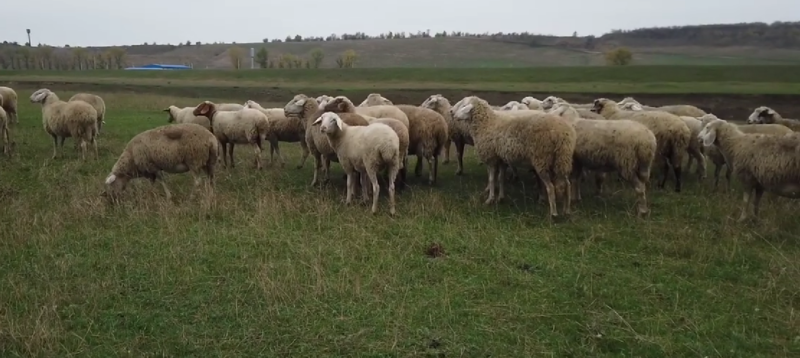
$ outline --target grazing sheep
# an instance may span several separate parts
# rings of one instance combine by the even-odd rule
[[[281,167],[285,167],[285,161],[280,152],[279,146],[279,142],[288,142],[290,143],[299,142],[302,150],[302,162],[297,166],[298,170],[304,166],[305,160],[308,156],[308,148],[305,142],[305,131],[301,122],[294,118],[288,118],[285,114],[284,108],[272,108],[266,109],[256,102],[249,99],[245,104],[245,108],[252,108],[260,111],[268,117],[270,126],[269,132],[267,139],[270,143],[270,158],[271,164],[274,160],[274,153],[276,153],[281,162]]]
[[[99,96],[93,94],[87,93],[77,93],[71,97],[68,101],[69,102],[80,100],[85,102],[93,106],[97,112],[98,134],[102,128],[103,124],[105,124],[104,120],[106,111],[106,106],[103,99]]]
[[[210,121],[207,117],[203,116],[195,116],[193,113],[195,107],[186,107],[180,108],[171,104],[170,106],[162,111],[168,113],[168,123],[194,123],[202,126],[211,131],[211,126]]]
[[[219,111],[215,103],[208,101],[204,101],[195,108],[192,114],[196,116],[203,116],[209,119],[211,124],[211,131],[219,141],[222,147],[223,163],[227,167],[229,156],[231,169],[236,166],[233,155],[235,144],[252,144],[255,155],[255,165],[257,169],[261,169],[261,158],[262,144],[266,139],[269,129],[269,122],[266,115],[256,109],[245,108],[235,111]]]
[[[382,123],[375,123],[364,126],[350,126],[336,113],[326,112],[314,121],[312,125],[320,125],[320,131],[325,135],[334,149],[341,165],[347,174],[347,192],[345,203],[350,205],[355,188],[356,172],[365,173],[372,185],[373,198],[372,209],[374,215],[377,211],[380,188],[377,178],[377,173],[383,169],[388,170],[388,188],[390,204],[390,214],[395,215],[395,186],[394,182],[401,165],[398,136],[392,128]],[[362,176],[362,189],[363,199],[368,200],[367,185]]]
[[[362,103],[357,107],[365,107],[383,105],[393,105],[392,101],[389,100],[378,93],[370,93]]]
[[[663,188],[669,175],[669,167],[672,166],[676,179],[675,192],[681,192],[682,178],[681,174],[683,159],[692,139],[690,129],[678,116],[662,111],[622,111],[614,101],[605,98],[601,98],[594,101],[593,111],[610,120],[626,119],[635,121],[644,125],[653,132],[657,139],[658,148],[657,153],[659,159],[663,160],[663,167],[662,180],[658,183],[659,188]]]
[[[753,113],[748,117],[747,122],[749,124],[777,124],[785,126],[794,131],[800,131],[800,120],[796,119],[790,119],[784,118],[774,110],[766,106],[762,106],[755,109]]]
[[[200,184],[202,172],[206,174],[208,187],[213,190],[214,168],[218,159],[219,145],[216,136],[202,126],[194,123],[170,124],[147,130],[136,135],[130,140],[114,165],[105,182],[108,189],[102,194],[112,198],[124,190],[130,180],[137,178],[147,178],[154,184],[159,179],[168,201],[172,198],[163,177],[163,172],[174,173],[184,173],[190,170],[195,179],[195,188]]]
[[[574,198],[580,202],[581,198],[579,182],[585,168],[597,172],[598,194],[601,190],[604,173],[615,171],[632,186],[638,198],[637,203],[637,214],[641,216],[649,213],[646,198],[646,187],[649,180],[651,166],[654,159],[657,147],[656,137],[647,127],[640,123],[628,120],[603,121],[582,119],[575,109],[564,103],[559,103],[553,106],[550,113],[563,117],[572,124],[576,131],[577,136],[572,173],[572,186],[574,190]]]
[[[411,130],[408,116],[396,106],[392,105],[378,105],[366,107],[356,107],[346,96],[338,96],[319,104],[320,108],[324,108],[324,112],[345,113],[351,113],[358,114],[364,117],[383,118],[394,118],[401,122]]]
[[[500,110],[504,111],[521,110],[526,110],[531,109],[526,105],[516,101],[511,101],[506,104],[500,107]]]
[[[97,129],[97,111],[88,103],[81,101],[67,102],[61,101],[55,93],[45,87],[34,92],[30,97],[31,103],[38,103],[42,105],[43,128],[53,138],[54,146],[52,159],[56,159],[59,140],[62,148],[65,139],[71,137],[79,141],[83,160],[86,158],[87,143],[93,144],[96,158],[100,158],[96,141]]]
[[[0,136],[3,140],[3,151],[4,155],[9,156],[11,155],[11,147],[12,143],[10,139],[10,132],[9,125],[10,119],[5,110],[0,105]],[[0,104],[2,101],[3,97],[0,95]]]
[[[325,135],[312,125],[325,111],[315,99],[302,94],[298,94],[284,106],[284,110],[287,117],[291,116],[301,121],[305,131],[305,140],[310,153],[313,157],[315,161],[315,168],[311,186],[315,186],[318,182],[321,186],[329,181],[330,161],[339,162],[334,149]],[[361,116],[354,113],[343,113],[338,115],[348,126],[366,126],[370,123]],[[322,171],[323,179],[318,181],[320,171]]]
[[[731,167],[727,165],[725,158],[716,146],[710,146],[704,148],[705,155],[715,164],[714,179],[714,190],[718,189],[721,170],[725,167],[726,171],[725,176],[728,188],[730,188],[731,177],[732,171]],[[774,135],[778,136],[786,134],[793,133],[793,131],[787,127],[777,124],[745,124],[737,126],[740,131],[747,134],[757,134]],[[700,118],[701,124],[701,128],[714,120],[720,119],[712,114],[708,114]]]
[[[0,96],[4,101],[0,102],[0,106],[4,109],[7,114],[9,121],[13,123],[19,123],[17,110],[18,106],[18,98],[17,94],[14,89],[10,88],[11,87],[0,86]]]
[[[519,102],[528,107],[528,109],[537,110],[541,110],[545,109],[542,106],[542,101],[530,96],[528,96],[523,98],[523,99]]]
[[[754,217],[758,218],[759,204],[762,196],[765,191],[773,193],[779,196],[796,199],[800,197],[800,139],[800,135],[794,133],[777,136],[744,133],[735,125],[724,120],[712,119],[703,129],[699,136],[705,146],[716,146],[732,166],[733,170],[743,186],[743,206],[739,221],[747,219],[749,208],[750,194],[754,195],[752,200]]]
[[[486,101],[474,96],[466,99],[454,115],[454,119],[468,122],[478,157],[488,166],[489,181],[488,185],[489,195],[485,203],[490,204],[495,201],[495,183],[499,182],[499,193],[497,200],[504,199],[504,166],[525,164],[533,167],[547,194],[551,218],[559,217],[556,202],[557,193],[563,195],[563,213],[569,216],[571,191],[569,178],[572,168],[577,136],[574,128],[557,116],[539,112],[527,118],[515,118],[501,121]]]
[[[382,123],[387,125],[394,130],[398,136],[399,142],[399,147],[401,159],[401,166],[395,184],[398,191],[402,191],[404,189],[406,181],[406,176],[407,156],[409,145],[409,135],[408,128],[399,121],[392,118],[378,118],[376,119],[368,119],[368,123]]]
[[[413,155],[417,156],[417,163],[415,167],[415,175],[420,177],[422,169],[422,158],[426,159],[429,167],[429,184],[435,185],[438,177],[438,164],[439,156],[443,149],[448,137],[448,128],[447,123],[443,116],[434,110],[417,106],[409,105],[396,105],[407,117],[409,121],[409,140],[408,155]]]
[[[685,116],[679,116],[691,131],[691,138],[687,152],[689,156],[686,168],[687,173],[691,171],[692,164],[696,161],[697,163],[697,173],[696,173],[701,180],[706,179],[707,175],[707,169],[705,153],[705,149],[698,140],[694,140],[701,130],[703,125],[698,118]],[[643,106],[634,102],[628,102],[620,106],[621,109],[631,111],[641,111],[645,110]]]

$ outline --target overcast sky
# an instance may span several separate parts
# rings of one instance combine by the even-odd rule
[[[7,0],[3,2],[0,18],[0,40],[26,42],[25,29],[30,28],[33,45],[41,43],[59,46],[100,46],[149,43],[208,42],[259,42],[264,38],[284,38],[288,35],[321,36],[361,31],[370,34],[392,31],[413,32],[430,29],[431,33],[443,31],[492,32],[527,32],[570,36],[575,30],[580,35],[600,35],[613,29],[631,29],[645,27],[717,23],[792,21],[800,20],[800,0],[763,0],[755,1],[733,0],[568,0],[546,1],[498,0],[480,2],[465,0],[389,0],[287,1],[265,0],[139,0],[131,1],[109,0],[39,0],[32,2]]]

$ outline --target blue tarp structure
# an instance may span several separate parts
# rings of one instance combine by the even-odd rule
[[[129,67],[125,70],[187,70],[192,68],[184,65],[179,65],[157,64],[149,64],[144,66],[134,67]]]

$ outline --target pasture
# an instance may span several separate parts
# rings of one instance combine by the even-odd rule
[[[568,356],[583,357],[638,356],[761,357],[794,356],[800,353],[799,283],[797,202],[765,195],[759,223],[736,224],[742,196],[739,191],[712,191],[710,178],[703,182],[688,173],[682,193],[649,188],[650,218],[638,220],[633,214],[634,193],[629,187],[610,179],[605,195],[596,198],[591,180],[584,182],[584,198],[568,221],[553,223],[547,220],[547,207],[535,201],[536,187],[525,170],[522,181],[508,183],[506,201],[488,207],[482,203],[487,174],[468,146],[463,177],[454,176],[455,162],[440,166],[439,183],[433,188],[409,171],[409,188],[397,196],[397,217],[390,217],[385,196],[375,217],[366,206],[345,206],[342,169],[333,163],[330,184],[324,189],[310,188],[313,160],[298,170],[300,151],[297,143],[280,143],[288,165],[254,170],[250,148],[236,147],[236,169],[218,167],[214,200],[190,199],[191,175],[167,176],[174,200],[167,202],[160,187],[143,180],[131,184],[118,206],[109,205],[99,197],[103,182],[128,140],[143,130],[166,124],[167,105],[192,106],[204,100],[240,102],[253,98],[265,107],[283,106],[293,93],[361,94],[384,87],[360,88],[330,80],[314,91],[311,79],[304,86],[261,91],[255,79],[251,89],[226,87],[230,79],[205,79],[209,87],[174,86],[158,76],[192,76],[188,74],[138,74],[152,79],[141,80],[128,73],[93,74],[45,73],[38,78],[1,72],[1,81],[11,81],[20,96],[20,122],[11,128],[16,147],[12,158],[0,158],[0,348],[2,357],[27,356],[356,356]],[[99,140],[101,158],[83,161],[68,139],[59,159],[51,160],[52,142],[42,129],[40,107],[31,105],[27,97],[43,83],[66,101],[76,90],[102,95],[109,110]],[[788,99],[763,102],[771,97],[728,97],[713,94],[706,103],[681,102],[723,108],[741,118],[759,104],[794,114]],[[429,94],[442,93],[453,101],[470,92],[467,84],[434,91],[424,84],[410,89],[379,91],[397,103],[419,104]],[[510,92],[486,97],[495,104],[521,99],[519,87]],[[644,102],[672,101],[685,95],[636,97]],[[436,243],[444,248],[444,256],[430,257],[427,250]],[[774,75],[772,79],[794,89],[797,83]],[[761,85],[743,82],[737,91]],[[590,98],[598,94],[575,94],[572,98]],[[584,92],[604,92],[588,86]]]

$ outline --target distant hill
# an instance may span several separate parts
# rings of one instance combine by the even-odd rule
[[[150,63],[190,64],[197,68],[233,68],[229,52],[234,46],[242,48],[247,56],[250,48],[265,48],[273,66],[277,67],[280,57],[288,54],[303,59],[309,59],[312,51],[319,48],[325,55],[320,67],[337,67],[336,58],[347,50],[354,50],[358,57],[356,67],[518,67],[541,66],[591,66],[604,64],[603,52],[623,45],[633,51],[635,64],[704,64],[734,65],[751,64],[788,64],[800,61],[800,22],[770,24],[756,23],[705,25],[613,31],[600,37],[586,36],[559,37],[523,33],[469,34],[457,32],[434,34],[419,32],[415,34],[389,33],[371,37],[361,33],[322,38],[288,37],[284,40],[267,40],[263,43],[237,44],[204,44],[156,45],[152,44],[121,46],[126,54],[119,59],[126,65],[141,65]],[[26,49],[6,43],[0,46],[0,68],[24,68],[25,64],[34,68],[75,67],[79,61],[83,67],[115,67],[115,59],[96,55],[109,52],[109,48],[92,47],[81,50],[83,55],[76,55],[73,48]],[[245,58],[243,67],[249,68],[249,59]]]

